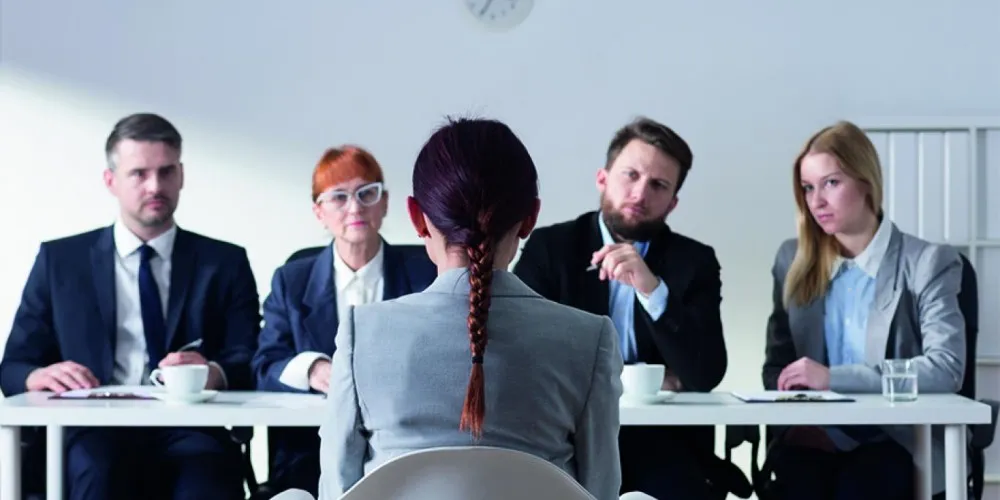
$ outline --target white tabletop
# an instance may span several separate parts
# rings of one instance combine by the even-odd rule
[[[955,395],[920,395],[917,401],[892,404],[879,395],[854,395],[855,402],[746,403],[725,392],[709,393],[682,393],[666,403],[652,405],[621,403],[621,425],[833,425],[872,424],[876,425],[963,424],[988,423],[991,416],[989,406]],[[161,401],[125,400],[52,400],[47,393],[28,393],[0,400],[0,425],[7,426],[270,426],[307,427],[319,426],[326,417],[325,399],[321,396],[302,394],[234,391],[221,393],[211,402],[190,405],[170,404]]]
[[[667,403],[655,405],[635,405],[623,403],[621,407],[621,425],[922,425],[971,424],[990,423],[991,411],[987,405],[954,394],[921,394],[915,402],[892,403],[879,394],[865,395],[849,395],[856,401],[848,402],[800,402],[746,403],[726,392],[708,393],[682,393]]]

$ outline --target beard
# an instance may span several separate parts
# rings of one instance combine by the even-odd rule
[[[635,221],[628,221],[622,212],[612,207],[610,203],[602,199],[601,204],[601,209],[605,225],[616,239],[631,241],[648,241],[654,238],[664,226],[665,213],[658,217],[652,217]]]

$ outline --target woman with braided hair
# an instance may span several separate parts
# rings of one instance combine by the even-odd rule
[[[428,448],[478,445],[518,450],[544,458],[569,473],[598,499],[618,498],[621,476],[617,443],[622,361],[611,320],[545,300],[507,270],[516,255],[519,241],[531,234],[540,208],[535,165],[523,144],[505,124],[492,120],[460,119],[450,121],[431,136],[416,159],[413,175],[413,196],[408,199],[409,216],[439,274],[425,291],[391,300],[351,308],[340,323],[331,368],[328,420],[320,427],[321,461],[320,498],[335,499],[375,467],[400,454]]]

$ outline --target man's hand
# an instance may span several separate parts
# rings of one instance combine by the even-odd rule
[[[672,370],[666,370],[663,382],[661,388],[661,390],[676,392],[683,390],[683,385],[680,380]]]
[[[794,390],[798,389],[821,390],[828,390],[830,382],[830,373],[827,367],[809,358],[803,357],[798,360],[790,364],[783,369],[778,378],[777,385],[778,390]]]
[[[310,387],[315,390],[323,393],[327,393],[329,389],[329,385],[331,374],[331,363],[329,359],[318,358],[311,366],[308,372],[309,382]]]
[[[42,368],[36,369],[30,373],[26,381],[26,390],[31,391],[51,391],[57,393],[61,393],[69,390],[86,389],[97,387],[101,384],[87,367],[71,361],[65,361]]]
[[[209,364],[207,360],[198,352],[194,351],[181,351],[168,354],[158,365],[161,368],[169,366],[186,365],[208,365],[209,369],[209,374],[206,383],[206,388],[211,390],[224,389],[224,383],[225,379],[218,366],[214,364]]]
[[[610,279],[615,280],[632,287],[646,297],[654,291],[660,282],[660,278],[653,274],[631,243],[618,243],[618,244],[606,245],[592,255],[591,264],[596,264],[600,261],[599,276],[601,280]]]

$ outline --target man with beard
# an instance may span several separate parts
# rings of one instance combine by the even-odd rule
[[[111,226],[42,243],[26,284],[0,366],[0,387],[7,396],[33,391],[63,392],[100,386],[149,384],[151,370],[176,365],[207,365],[206,389],[252,389],[249,361],[255,349],[260,322],[258,294],[245,249],[176,227],[173,217],[184,182],[180,134],[168,120],[154,114],[135,114],[118,121],[106,142],[107,168],[103,175],[105,186],[119,201],[119,217]],[[159,498],[204,498],[235,499],[244,497],[238,449],[223,428],[67,428],[65,434],[67,487],[70,499]],[[29,466],[24,469],[40,471],[45,467]]]
[[[674,232],[665,223],[666,216],[678,205],[677,195],[692,165],[692,153],[685,141],[671,129],[648,118],[639,118],[617,131],[608,148],[605,166],[598,170],[596,182],[600,197],[600,211],[586,213],[573,220],[534,230],[513,272],[543,297],[597,314],[610,316],[618,332],[624,363],[666,364],[667,372],[662,388],[677,391],[712,391],[722,379],[728,364],[720,316],[721,289],[720,266],[712,248]],[[719,459],[714,454],[714,429],[710,427],[622,427],[619,436],[622,471],[622,492],[641,491],[657,498],[709,498],[710,482],[719,487]]]

